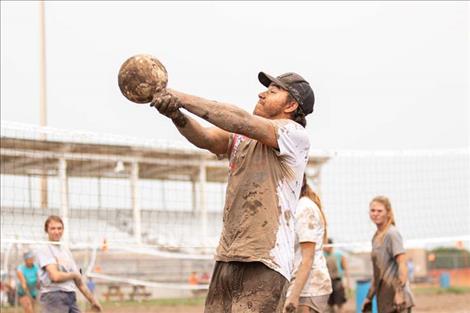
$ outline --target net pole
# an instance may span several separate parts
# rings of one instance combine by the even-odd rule
[[[47,96],[46,91],[47,87],[46,82],[46,46],[45,36],[46,31],[45,28],[45,4],[43,0],[39,1],[39,38],[40,36],[39,45],[39,54],[40,52],[39,60],[40,84],[39,89],[40,93],[39,100],[40,122],[40,126],[43,127],[47,126]],[[46,209],[48,206],[48,188],[47,175],[42,175],[40,182],[40,204],[42,209]],[[46,140],[46,136],[44,133],[40,135],[42,140]]]
[[[134,234],[136,242],[139,246],[142,242],[141,233],[141,213],[138,183],[139,177],[139,167],[138,162],[135,161],[131,163],[131,192],[133,213],[134,227]]]
[[[64,227],[63,240],[64,244],[68,246],[69,244],[69,221],[68,217],[69,209],[68,207],[69,205],[67,179],[67,161],[62,157],[59,161],[59,171],[60,189],[60,193],[61,217],[64,223]]]
[[[207,181],[206,172],[206,166],[205,162],[202,158],[201,161],[199,171],[200,194],[199,201],[200,201],[199,206],[202,222],[202,235],[203,241],[207,239],[207,217],[208,217],[206,201],[206,179]]]

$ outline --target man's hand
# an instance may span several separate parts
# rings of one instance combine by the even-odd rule
[[[298,297],[293,297],[291,294],[291,296],[287,298],[285,303],[283,313],[294,313],[297,311],[299,299]]]
[[[166,90],[162,91],[162,92],[155,94],[150,106],[155,107],[161,114],[166,116],[172,119],[177,118],[181,113],[179,109],[182,105],[179,99],[174,95],[170,93]]]
[[[91,310],[94,312],[103,312],[102,306],[100,304],[97,300],[94,300],[91,304]]]

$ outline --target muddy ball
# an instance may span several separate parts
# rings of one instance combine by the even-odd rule
[[[167,71],[160,61],[151,55],[144,55],[142,54],[133,56],[126,60],[122,65],[119,71],[118,80],[119,87],[123,95],[131,101],[137,103],[148,103],[152,101],[154,94],[165,89],[167,85],[168,79]]]

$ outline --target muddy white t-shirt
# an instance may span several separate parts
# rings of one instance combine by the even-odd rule
[[[249,262],[258,261],[281,274],[289,280],[293,271],[295,231],[293,218],[299,197],[303,176],[308,159],[310,145],[307,131],[299,124],[291,120],[273,120],[273,125],[277,135],[278,149],[270,147],[262,143],[244,136],[236,134],[231,135],[229,154],[229,176],[224,209],[223,228],[216,254],[216,261],[236,261]]]
[[[296,239],[295,248],[295,263],[294,278],[298,270],[302,259],[300,243],[305,242],[311,242],[315,243],[315,247],[314,260],[308,278],[300,295],[302,297],[308,297],[328,295],[332,292],[332,286],[331,281],[323,251],[323,244],[325,228],[321,218],[321,213],[319,208],[312,200],[307,197],[302,197],[299,201],[295,216]],[[294,286],[292,282],[291,287]]]
[[[36,257],[39,264],[39,277],[41,285],[40,287],[41,293],[44,293],[58,291],[72,292],[76,291],[76,286],[74,281],[70,280],[58,283],[52,282],[46,269],[46,266],[52,264],[56,264],[60,272],[79,272],[78,268],[69,249],[63,245],[47,244],[39,246],[36,250]]]

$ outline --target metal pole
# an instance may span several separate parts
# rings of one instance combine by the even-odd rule
[[[191,196],[192,214],[194,216],[196,211],[197,211],[198,206],[197,199],[197,194],[196,181],[194,176],[192,176],[191,179],[191,185],[192,189]]]
[[[132,162],[131,167],[131,195],[133,212],[134,224],[134,234],[137,244],[142,244],[141,231],[141,211],[139,197],[138,178],[139,180],[139,166],[137,162]]]
[[[201,161],[199,169],[199,199],[198,208],[200,211],[202,221],[202,238],[203,242],[206,242],[207,238],[207,220],[208,218],[206,200],[205,194],[206,188],[206,169],[205,160],[201,159]]]
[[[28,197],[29,207],[32,212],[33,209],[32,194],[32,190],[31,175],[28,175]]]
[[[64,223],[64,230],[62,242],[68,247],[69,241],[69,234],[70,234],[68,214],[69,212],[68,186],[67,169],[67,161],[62,157],[59,161],[59,171],[60,189],[60,193],[61,217]]]
[[[98,193],[97,197],[98,203],[98,209],[101,209],[102,207],[102,199],[101,182],[101,177],[98,177]],[[97,215],[99,216],[99,212]]]
[[[47,126],[47,114],[46,81],[46,62],[45,21],[45,4],[43,0],[39,1],[39,54],[40,52],[39,60],[39,71],[40,75],[39,79],[40,87],[39,85],[40,117],[40,126],[43,127]],[[47,175],[42,175],[40,182],[40,204],[43,209],[48,208],[48,192]],[[42,140],[46,140],[46,136],[43,132],[40,138]]]

